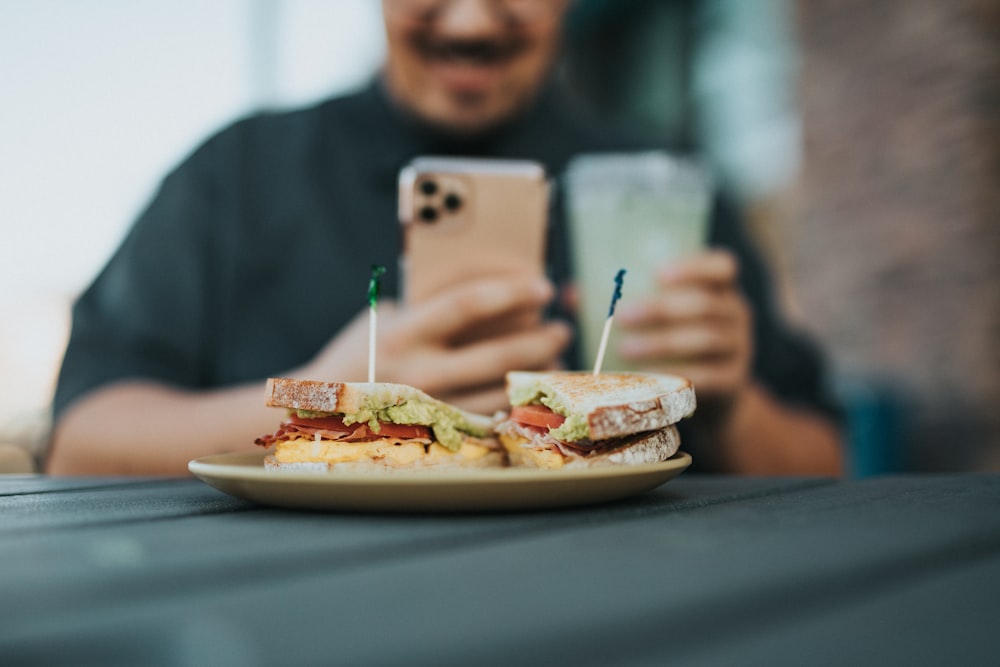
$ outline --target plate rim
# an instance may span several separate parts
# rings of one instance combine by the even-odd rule
[[[189,469],[200,481],[226,494],[262,505],[296,509],[404,513],[458,513],[555,509],[621,500],[653,489],[681,474],[691,463],[690,455],[681,451],[665,461],[653,464],[608,466],[569,470],[542,470],[526,468],[447,470],[342,471],[328,472],[266,470],[262,462],[267,452],[240,452],[208,456],[189,461]]]
[[[198,457],[188,462],[188,470],[204,482],[205,476],[230,480],[243,481],[285,483],[292,481],[306,484],[384,486],[422,486],[463,485],[472,482],[487,482],[493,484],[512,484],[622,477],[654,474],[676,470],[681,473],[691,465],[692,457],[686,451],[680,450],[666,460],[654,463],[631,465],[626,464],[564,470],[560,469],[551,470],[517,467],[439,470],[349,471],[314,472],[308,471],[266,470],[262,464],[267,452],[235,452]]]

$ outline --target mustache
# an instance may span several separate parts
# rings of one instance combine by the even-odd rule
[[[424,55],[445,60],[460,60],[486,64],[502,60],[518,54],[525,48],[528,41],[522,38],[514,37],[501,40],[479,39],[470,40],[438,39],[422,35],[416,35],[411,38],[411,44]]]

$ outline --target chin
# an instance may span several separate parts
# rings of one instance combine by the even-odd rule
[[[488,131],[515,118],[531,103],[543,83],[543,77],[532,77],[527,82],[520,77],[501,77],[495,72],[478,75],[486,78],[491,75],[495,79],[490,86],[474,81],[476,73],[461,73],[462,77],[457,76],[454,70],[449,71],[432,62],[418,68],[400,69],[388,68],[385,73],[389,90],[399,104],[420,119],[450,134],[473,135]]]
[[[424,120],[450,133],[464,135],[471,135],[483,133],[504,124],[517,117],[528,106],[529,100],[495,99],[476,99],[471,96],[443,95],[433,104],[426,104],[422,109],[418,106],[415,110]]]
[[[467,136],[485,133],[503,124],[516,114],[516,112],[492,113],[467,113],[461,111],[453,113],[446,113],[425,119],[438,128],[451,134]]]

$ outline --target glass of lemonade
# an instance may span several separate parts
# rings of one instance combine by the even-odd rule
[[[567,169],[565,185],[570,242],[580,299],[579,319],[584,367],[593,367],[614,286],[614,276],[620,268],[626,269],[620,305],[639,301],[656,293],[655,271],[674,260],[696,253],[705,247],[712,196],[710,172],[694,158],[679,158],[662,151],[643,152],[581,155],[572,161]],[[601,370],[634,370],[617,353],[617,332],[613,326]]]

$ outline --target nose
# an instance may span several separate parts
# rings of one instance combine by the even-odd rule
[[[499,9],[492,0],[451,0],[445,3],[435,23],[439,33],[455,39],[469,40],[492,36],[495,32],[504,28],[507,22],[506,17]]]

